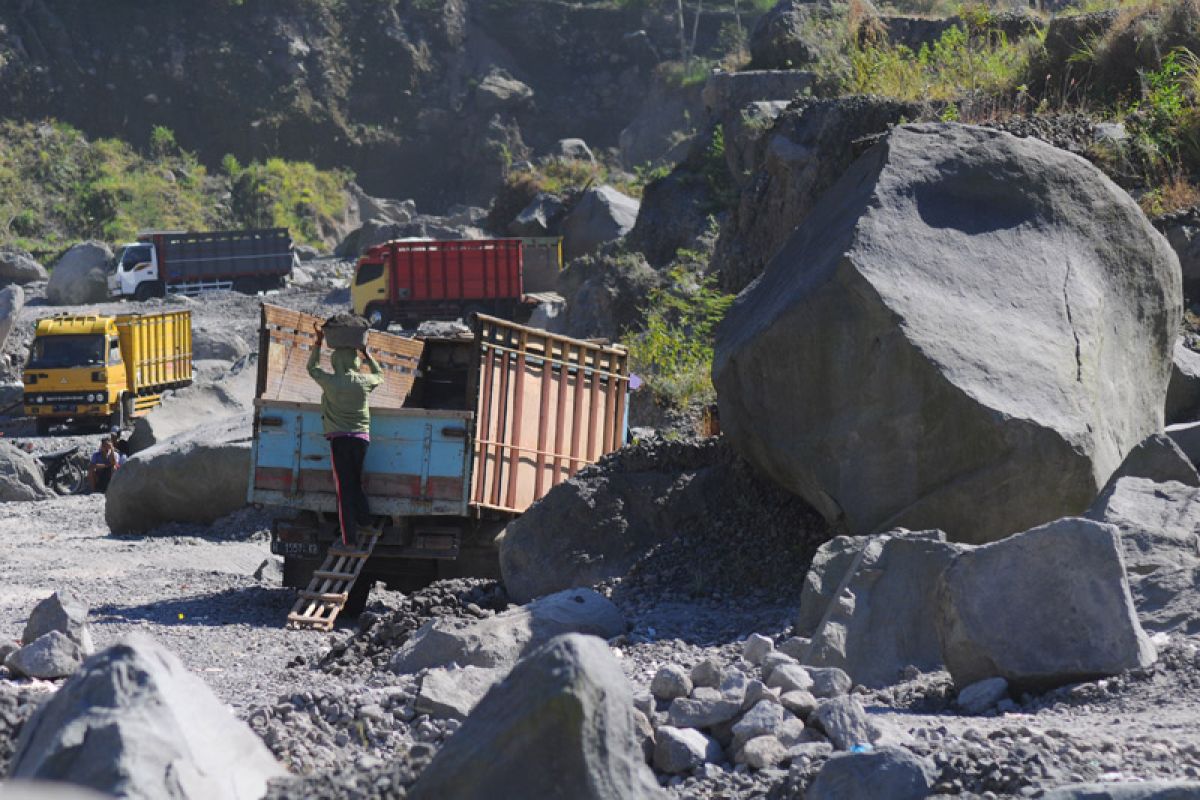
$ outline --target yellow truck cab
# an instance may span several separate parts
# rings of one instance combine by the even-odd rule
[[[190,385],[192,378],[190,310],[147,315],[60,315],[38,321],[23,377],[25,414],[35,418],[38,432],[45,435],[54,424],[90,420],[120,429],[133,417],[142,415],[160,403],[163,390]]]

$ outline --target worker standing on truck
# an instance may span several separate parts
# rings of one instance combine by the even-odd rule
[[[314,324],[316,341],[307,364],[308,373],[322,388],[321,408],[324,433],[330,443],[331,457],[343,544],[349,545],[359,526],[366,527],[371,524],[368,500],[362,486],[363,466],[369,444],[370,418],[368,395],[382,383],[382,368],[364,346],[357,351],[351,348],[333,348],[331,356],[332,373],[323,370],[318,366],[325,333]],[[363,356],[371,373],[362,373],[359,352]]]

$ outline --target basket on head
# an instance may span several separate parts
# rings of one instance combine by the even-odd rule
[[[347,313],[338,313],[329,318],[323,326],[326,344],[332,348],[349,348],[356,349],[364,347],[367,341],[367,335],[370,326],[367,320],[359,316]]]

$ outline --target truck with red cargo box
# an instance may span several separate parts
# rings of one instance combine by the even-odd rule
[[[295,258],[291,239],[286,227],[273,229],[203,232],[155,231],[140,233],[137,241],[126,245],[110,264],[107,281],[110,295],[115,298],[131,297],[138,300],[164,296],[168,291],[180,294],[196,294],[206,290],[229,289],[250,294],[282,287],[285,279],[291,272]]]
[[[392,321],[410,327],[427,320],[452,320],[480,313],[499,316],[521,322],[526,321],[541,298],[528,292],[525,259],[527,251],[536,254],[537,269],[535,279],[539,291],[546,291],[552,277],[556,283],[556,266],[562,266],[559,240],[490,239],[486,240],[394,240],[369,248],[358,260],[351,296],[353,312],[367,318],[375,329],[385,330]]]
[[[623,348],[568,338],[491,317],[474,318],[474,335],[415,339],[370,330],[367,344],[383,368],[384,382],[371,396],[371,442],[365,463],[364,486],[374,516],[386,518],[382,533],[350,594],[349,606],[361,606],[373,579],[404,588],[440,577],[468,575],[495,576],[499,567],[493,539],[505,524],[562,481],[625,443],[628,382],[627,355]],[[339,536],[335,486],[321,420],[319,387],[305,372],[319,318],[264,303],[262,309],[249,502],[290,509],[293,515],[274,520],[271,551],[285,558],[284,585],[303,588]]]

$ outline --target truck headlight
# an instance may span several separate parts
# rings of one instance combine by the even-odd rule
[[[45,402],[45,397],[41,395],[40,395],[36,397],[37,403],[41,404]]]
[[[95,403],[97,398],[96,394],[90,393],[86,395],[87,401],[91,403]]]

